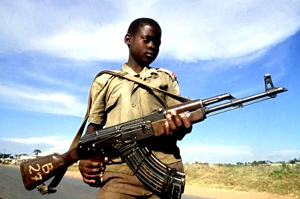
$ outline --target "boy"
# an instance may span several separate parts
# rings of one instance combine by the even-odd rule
[[[87,133],[110,126],[114,125],[141,117],[151,112],[156,108],[165,108],[179,103],[178,101],[157,91],[149,92],[149,89],[142,87],[134,82],[107,74],[103,74],[95,79],[92,85],[91,92],[92,103],[91,104]],[[148,18],[139,18],[132,22],[124,39],[129,49],[129,55],[128,62],[123,65],[121,71],[133,76],[137,77],[155,87],[165,90],[174,94],[179,95],[179,88],[175,77],[169,71],[162,69],[154,69],[149,66],[156,58],[159,52],[159,48],[161,43],[161,28],[157,22]],[[79,168],[83,177],[83,181],[93,187],[101,187],[97,198],[105,199],[106,198],[159,198],[144,187],[144,186],[136,177],[126,164],[116,165],[107,165],[105,169],[103,157],[95,157],[90,159],[80,161]],[[167,121],[164,128],[165,135],[157,137],[147,147],[152,150],[156,157],[166,164],[183,172],[183,166],[180,157],[179,149],[176,144],[177,140],[182,138],[185,134],[190,132],[192,128],[191,122],[185,114],[179,114],[174,113],[166,115]],[[105,170],[104,177],[102,174]]]

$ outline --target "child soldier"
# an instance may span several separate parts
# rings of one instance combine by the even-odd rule
[[[151,112],[157,108],[165,108],[179,103],[178,101],[158,91],[149,92],[149,89],[143,87],[132,81],[124,79],[108,74],[103,74],[95,79],[92,84],[91,93],[92,102],[90,110],[89,123],[86,133],[101,129],[105,126],[107,127],[138,118],[143,116]],[[171,72],[164,69],[159,69],[151,68],[150,65],[156,58],[159,52],[159,48],[161,43],[161,29],[158,23],[152,19],[146,18],[139,18],[132,22],[124,39],[129,49],[129,55],[128,62],[124,64],[120,71],[125,72],[129,75],[137,77],[154,87],[162,89],[174,94],[179,95],[179,87],[176,79]],[[94,157],[89,159],[80,161],[79,168],[83,177],[83,181],[93,187],[101,187],[97,198],[105,199],[132,198],[159,198],[152,193],[141,183],[125,163],[105,166],[103,157]],[[155,138],[155,143],[149,143],[148,148],[152,150],[155,155],[159,160],[173,168],[183,172],[183,167],[178,146],[177,145],[177,140],[182,138],[185,134],[190,132],[192,128],[191,122],[185,114],[176,115],[176,112],[166,115],[167,121],[164,128],[164,135]]]

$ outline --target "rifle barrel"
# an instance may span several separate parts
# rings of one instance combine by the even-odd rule
[[[218,105],[210,107],[206,107],[205,110],[206,115],[209,116],[209,114],[226,109],[231,108],[242,108],[247,102],[251,102],[257,100],[261,101],[262,100],[273,98],[275,98],[278,93],[286,92],[287,90],[288,89],[281,87],[277,87],[279,88],[268,89],[270,90],[253,95],[243,98],[234,98],[230,100],[230,102],[225,103]]]

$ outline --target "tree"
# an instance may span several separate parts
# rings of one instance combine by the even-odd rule
[[[0,153],[0,158],[8,158],[12,155],[11,154]]]
[[[40,149],[34,149],[33,153],[37,156],[39,155],[37,154],[42,152],[41,151]]]
[[[300,162],[300,157],[299,159],[295,158],[291,160],[289,160],[290,165],[291,164],[295,164],[296,162]]]

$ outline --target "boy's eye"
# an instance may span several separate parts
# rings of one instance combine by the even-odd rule
[[[149,43],[151,41],[150,38],[146,38],[145,37],[144,42]]]
[[[152,41],[155,45],[160,46],[160,42],[161,44],[160,40],[156,40],[150,37],[145,37],[144,40],[145,43],[148,43]]]

